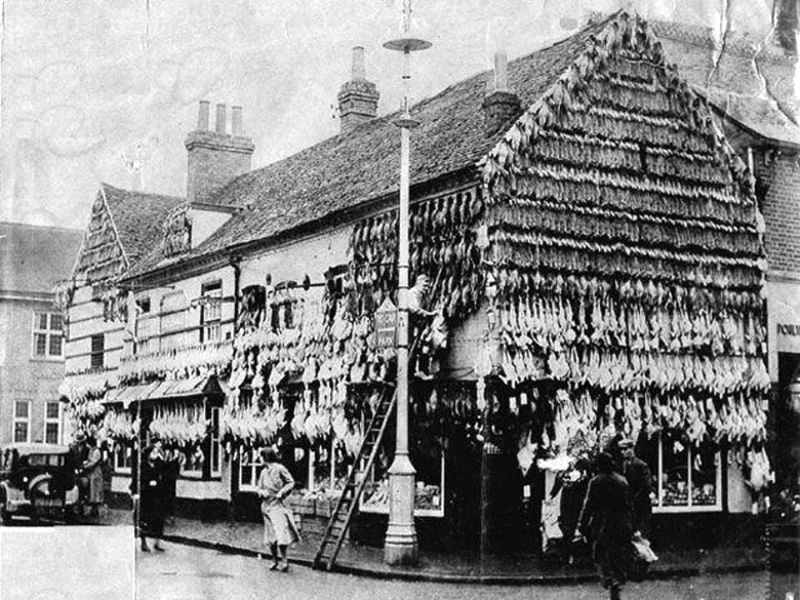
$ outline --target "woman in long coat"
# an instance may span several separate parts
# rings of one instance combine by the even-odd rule
[[[603,452],[598,457],[598,474],[591,479],[580,517],[580,531],[590,542],[593,553],[593,557],[602,578],[603,586],[609,590],[611,600],[619,600],[621,587],[626,581],[632,558],[632,523],[629,490],[626,479],[614,471],[615,466],[614,459],[610,454]]]
[[[265,465],[259,476],[257,487],[259,496],[262,500],[261,508],[264,524],[264,542],[271,550],[274,562],[270,570],[287,571],[289,566],[287,556],[288,546],[299,540],[299,532],[294,522],[292,514],[283,503],[283,499],[287,497],[294,488],[295,482],[288,469],[279,462],[277,452],[271,448],[264,448],[262,452],[262,459]]]
[[[167,486],[167,476],[165,472],[161,443],[157,441],[150,448],[146,449],[141,465],[140,473],[136,462],[132,470],[131,491],[134,500],[138,533],[141,540],[141,551],[150,552],[146,539],[148,537],[154,539],[154,550],[161,552],[165,550],[160,543],[163,534],[168,491]]]
[[[98,447],[97,442],[93,437],[88,440],[88,455],[82,466],[84,476],[88,479],[88,493],[87,502],[91,507],[91,512],[92,516],[97,516],[98,512],[98,508],[104,501],[103,460],[102,453]]]

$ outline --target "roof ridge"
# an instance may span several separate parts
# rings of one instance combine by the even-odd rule
[[[373,126],[386,122],[391,122],[392,118],[398,116],[402,113],[402,108],[373,118],[346,132],[340,132],[325,138],[296,152],[241,174],[232,179],[223,186],[212,196],[211,203],[214,203],[214,198],[224,196],[226,189],[253,174],[295,158],[300,158],[303,154],[311,151],[335,140],[340,140],[365,127]],[[591,28],[598,27],[614,18],[621,10],[605,16],[602,20],[595,22],[587,22],[582,28],[560,39],[545,44],[536,49],[521,55],[509,61],[509,67],[515,64],[523,63],[539,53],[568,43],[583,32]],[[438,99],[446,96],[455,90],[475,80],[492,72],[492,69],[483,69],[463,78],[416,102],[410,107],[409,111],[412,115]]]
[[[4,221],[0,220],[0,226],[27,227],[42,230],[55,230],[67,232],[76,232],[82,234],[84,229],[63,227],[52,225],[39,225],[31,223],[12,221]]]
[[[167,198],[178,200],[186,200],[186,196],[179,196],[165,193],[136,190],[132,190],[115,186],[106,182],[101,181],[100,184],[101,188],[107,188],[116,191],[134,195]]]

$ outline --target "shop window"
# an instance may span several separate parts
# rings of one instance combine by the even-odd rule
[[[239,487],[241,491],[245,491],[256,492],[258,479],[264,464],[261,460],[259,449],[242,449],[240,457],[240,470],[239,477],[240,485]]]
[[[45,443],[56,444],[61,443],[60,426],[60,419],[61,415],[60,408],[61,404],[57,401],[49,401],[45,403],[45,417],[44,421],[45,425],[44,438]]]
[[[133,453],[131,448],[124,444],[116,443],[114,446],[114,450],[113,454],[114,458],[114,468],[116,472],[123,473],[130,473],[132,465],[132,457]]]
[[[30,442],[30,401],[16,401],[14,405],[13,434],[13,442]]]
[[[222,287],[221,281],[218,280],[210,283],[203,284],[201,294],[205,301],[202,306],[200,317],[201,321],[200,336],[200,342],[218,342],[221,338],[221,309]]]
[[[59,359],[63,358],[63,319],[60,313],[35,312],[33,316],[33,327],[32,331],[33,339],[33,349],[32,354],[35,359]]]
[[[415,414],[411,413],[409,426],[410,436],[410,459],[416,471],[415,516],[444,517],[445,480],[445,452],[440,441],[438,428],[435,415]],[[384,437],[372,468],[367,475],[367,481],[360,502],[360,511],[370,513],[389,514],[389,491],[388,470],[392,463],[394,450],[394,437],[390,435]]]
[[[91,361],[90,364],[92,369],[98,368],[102,368],[104,364],[104,334],[91,335],[91,353],[90,357]]]
[[[672,436],[667,432],[653,439],[649,449],[644,451],[642,458],[650,464],[654,479],[652,488],[655,494],[654,512],[674,512],[717,511],[722,509],[722,478],[720,453],[707,443],[698,447]]]

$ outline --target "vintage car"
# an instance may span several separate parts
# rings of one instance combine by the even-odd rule
[[[59,516],[71,521],[79,512],[79,490],[76,475],[76,464],[69,447],[60,445],[35,443],[15,443],[0,447],[0,522],[7,525],[13,516],[20,515],[36,520],[41,516]]]

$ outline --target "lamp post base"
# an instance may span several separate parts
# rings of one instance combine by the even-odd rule
[[[415,565],[418,561],[418,543],[414,520],[415,488],[415,470],[407,455],[396,455],[389,472],[390,506],[389,523],[387,529],[384,546],[384,559],[387,564],[397,566]]]

